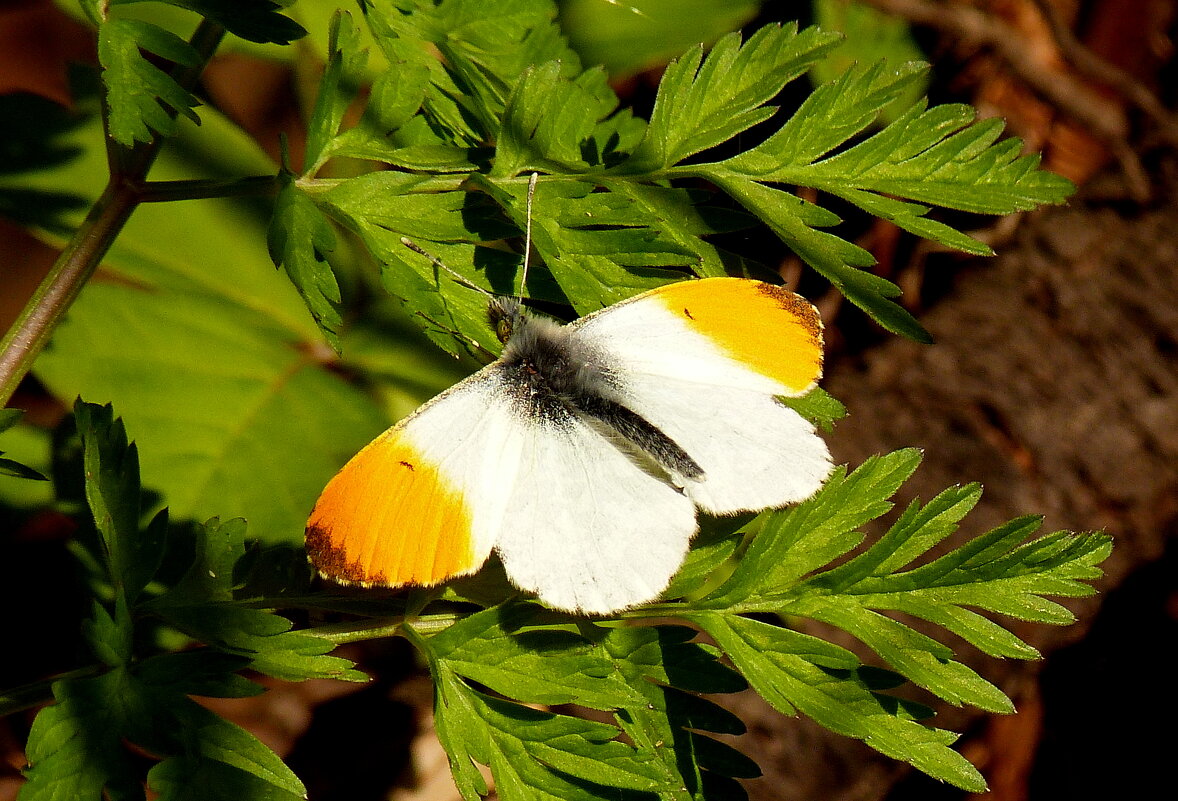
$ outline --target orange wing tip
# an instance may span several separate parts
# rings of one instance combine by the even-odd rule
[[[305,543],[308,559],[312,566],[321,577],[341,584],[368,587],[382,586],[389,587],[402,585],[390,583],[383,573],[372,574],[365,570],[359,559],[350,559],[346,548],[335,543],[328,529],[312,523],[306,528]]]
[[[406,585],[433,586],[453,577],[476,571],[487,555],[474,553],[472,515],[464,496],[436,467],[393,429],[373,442],[353,458],[326,486],[305,528],[308,559],[321,576],[347,585],[395,587]]]
[[[748,279],[722,277],[675,283],[657,291],[668,310],[679,316],[692,328],[710,339],[732,357],[747,367],[788,387],[796,394],[804,393],[821,377],[823,362],[823,326],[820,315],[809,301],[786,288]]]

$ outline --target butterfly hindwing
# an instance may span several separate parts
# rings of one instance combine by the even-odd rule
[[[509,578],[522,589],[537,593],[545,602],[558,608],[603,614],[655,599],[678,570],[697,527],[693,503],[671,486],[646,472],[605,435],[577,417],[554,421],[534,420],[527,433],[518,472],[504,490],[510,492],[511,517],[499,534],[496,546]]]

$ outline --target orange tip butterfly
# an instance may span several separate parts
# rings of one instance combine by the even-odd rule
[[[477,571],[495,549],[511,582],[557,609],[604,615],[656,599],[681,565],[697,527],[696,509],[719,515],[783,506],[813,495],[832,469],[828,449],[810,422],[777,399],[802,395],[815,386],[822,369],[822,322],[812,304],[788,290],[754,280],[720,277],[671,283],[564,324],[526,312],[517,299],[493,299],[489,314],[505,347],[500,358],[433,399],[366,446],[327,484],[310,517],[305,538],[309,557],[321,575],[339,582],[372,586],[433,585]]]

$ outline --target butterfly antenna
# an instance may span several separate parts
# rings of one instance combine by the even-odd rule
[[[529,180],[526,203],[525,250],[519,290],[516,298],[522,301],[530,261],[532,236],[532,219],[533,201],[539,173],[533,172]]]
[[[441,259],[425,250],[407,237],[402,236],[400,240],[403,245],[417,253],[429,259],[434,267],[445,271],[458,283],[466,287],[476,290],[490,298],[495,298],[494,294],[472,283],[459,273],[443,263]]]

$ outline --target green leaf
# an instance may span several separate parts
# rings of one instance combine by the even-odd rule
[[[790,613],[812,618],[844,630],[871,648],[895,670],[914,683],[956,706],[967,704],[993,713],[1010,714],[1015,711],[1013,704],[998,688],[983,679],[968,667],[952,659],[951,649],[903,624],[864,608],[855,599],[835,596],[789,604],[785,609]]]
[[[118,668],[96,678],[58,681],[54,686],[55,704],[42,710],[33,723],[26,752],[30,764],[20,796],[23,801],[68,798],[74,801],[143,797],[142,751],[163,759],[147,773],[147,783],[165,799],[209,797],[255,801],[305,798],[305,788],[279,758],[249,733],[196,704],[175,688],[156,687]],[[137,746],[141,751],[135,754],[126,744]]]
[[[891,509],[890,498],[920,463],[919,452],[908,450],[870,459],[850,474],[840,467],[814,496],[790,510],[770,513],[730,577],[711,593],[681,613],[710,634],[756,691],[787,715],[799,710],[831,730],[861,739],[886,754],[967,790],[981,786],[980,775],[946,747],[954,736],[914,724],[932,712],[897,697],[880,695],[906,680],[955,705],[968,704],[991,712],[1012,713],[1013,705],[999,689],[953,657],[953,649],[924,632],[884,614],[896,612],[939,625],[993,656],[1035,658],[1037,653],[1006,629],[972,610],[978,609],[1038,622],[1060,624],[1072,621],[1070,612],[1045,596],[1087,596],[1111,545],[1106,535],[1057,533],[1026,541],[1039,525],[1037,518],[1017,518],[930,561],[920,560],[949,536],[981,497],[978,485],[948,488],[926,504],[914,500],[879,539],[850,559],[842,558],[863,540],[857,529]],[[787,618],[805,617],[846,631],[880,656],[890,669],[881,673],[864,668],[851,653],[819,639],[739,616],[751,612],[773,612]]]
[[[141,509],[138,453],[135,445],[128,442],[122,419],[114,419],[111,405],[99,406],[80,401],[75,402],[74,415],[82,441],[87,501],[104,546],[111,577],[118,591],[118,597],[132,604],[155,573],[163,554],[167,524],[167,515],[162,513],[141,533],[139,524]]]
[[[186,733],[184,749],[164,760],[150,770],[147,777],[148,786],[160,793],[163,799],[260,799],[279,801],[294,801],[306,798],[306,788],[277,755],[247,731],[223,719],[187,698],[174,700],[169,711],[173,724]]]
[[[358,123],[353,127],[339,133],[328,147],[330,154],[379,161],[408,169],[435,172],[468,172],[476,170],[471,149],[444,144],[424,124],[424,117],[417,114],[424,100],[430,70],[422,63],[401,63],[395,72],[386,72],[379,75],[372,86],[367,105]],[[344,50],[344,60],[348,59],[348,51]],[[311,125],[317,117],[313,113]]]
[[[885,13],[860,0],[812,0],[815,23],[823,30],[841,33],[844,37],[841,43],[823,59],[815,64],[810,74],[816,86],[833,81],[858,64],[872,64],[883,60],[893,65],[925,60],[924,54],[915,40],[907,21],[901,17]],[[927,78],[912,84],[889,105],[880,110],[882,119],[889,122],[920,99],[927,90],[928,82]]]
[[[435,675],[436,692],[435,721],[440,739],[449,754],[456,781],[465,798],[474,801],[487,790],[473,767],[473,761],[490,766],[498,795],[507,801],[524,798],[548,798],[590,801],[604,792],[659,790],[662,772],[635,749],[613,739],[621,732],[611,725],[541,711],[488,696],[473,689],[443,667]]]
[[[701,256],[666,232],[657,216],[639,198],[597,187],[593,180],[555,180],[538,182],[533,203],[533,246],[578,314],[585,314],[685,276],[683,269],[700,270]],[[526,214],[526,181],[519,179],[495,183],[488,180],[478,183],[509,211],[518,226],[524,223]]]
[[[809,572],[825,565],[858,545],[864,537],[856,528],[891,509],[889,499],[919,465],[920,451],[909,449],[870,459],[849,475],[844,468],[837,468],[817,494],[791,509],[770,513],[730,579],[700,602],[707,607],[727,607],[753,599],[758,595],[789,591],[794,582]]]
[[[722,143],[772,116],[775,110],[764,105],[836,43],[837,37],[812,27],[799,33],[794,23],[783,27],[767,26],[758,30],[742,46],[739,34],[732,33],[718,41],[706,58],[698,47],[670,64],[663,75],[649,126],[640,146],[621,169],[635,173],[666,169],[689,156]]]
[[[339,331],[343,322],[338,307],[341,301],[340,289],[328,259],[336,247],[335,235],[331,225],[311,200],[304,195],[291,181],[285,181],[276,201],[274,215],[268,234],[269,250],[275,265],[283,268],[305,301],[309,310],[329,344],[338,352],[339,348]]]
[[[794,410],[817,427],[819,431],[830,433],[833,429],[833,423],[845,417],[847,413],[846,407],[840,402],[820,387],[816,387],[804,395],[794,398],[778,398],[778,402]]]
[[[170,5],[191,10],[218,22],[231,32],[249,41],[259,43],[273,43],[285,45],[306,35],[307,31],[296,22],[280,13],[283,6],[288,4],[270,0],[161,0]],[[111,6],[133,3],[140,0],[113,0]]]
[[[886,280],[858,268],[872,265],[876,261],[869,252],[837,236],[817,229],[834,225],[841,221],[835,215],[796,196],[749,180],[736,179],[719,169],[709,172],[714,181],[752,213],[761,219],[802,259],[827,279],[849,300],[886,328],[920,342],[931,343],[931,338],[910,313],[889,299],[901,295],[900,288]]]
[[[331,641],[309,634],[291,631],[291,621],[268,610],[252,608],[235,602],[235,568],[245,553],[245,521],[239,519],[223,522],[213,519],[194,529],[193,560],[187,571],[179,581],[160,595],[144,603],[143,607],[183,632],[221,651],[248,659],[250,667],[265,674],[288,680],[312,678],[334,678],[355,681],[367,681],[367,675],[353,669],[350,661],[328,655],[335,647]]]
[[[60,401],[71,403],[76,396],[112,401],[136,436],[143,472],[167,499],[176,520],[203,520],[215,515],[248,517],[253,535],[268,542],[301,542],[308,509],[331,476],[345,461],[394,419],[372,394],[354,386],[340,369],[295,288],[273,265],[264,247],[268,207],[255,201],[225,198],[185,202],[181,214],[169,203],[144,204],[137,209],[102,264],[104,280],[90,282],[33,367],[36,375]],[[165,145],[152,176],[161,180],[273,174],[277,169],[247,136],[209,109],[200,128],[185,123]],[[24,186],[39,191],[70,191],[92,199],[102,193],[106,160],[96,113],[58,144],[79,149],[81,156],[25,179]],[[373,386],[387,392],[415,393],[413,406],[454,381],[454,360],[432,351],[409,326],[398,328],[400,354],[418,364],[416,388],[389,384],[398,379],[377,377]],[[82,111],[92,102],[80,87],[75,96]],[[393,347],[377,343],[368,350]]]
[[[360,49],[360,36],[350,14],[340,11],[332,19],[330,26],[328,60],[319,88],[315,104],[307,123],[308,127],[303,174],[313,175],[329,154],[329,146],[338,133],[346,111],[355,98],[367,61],[367,51]],[[298,224],[293,220],[287,224]]]
[[[640,750],[651,754],[657,765],[661,765],[668,788],[659,797],[669,799],[700,799],[710,797],[709,788],[726,781],[735,787],[732,777],[747,778],[760,775],[759,767],[741,753],[701,733],[742,734],[744,723],[723,708],[684,689],[700,692],[736,692],[746,687],[742,679],[719,661],[714,648],[691,642],[697,631],[681,626],[611,628],[602,641],[614,661],[620,678],[628,683],[640,702],[627,705],[618,715],[621,725]],[[743,798],[741,790],[730,791],[725,797]]]
[[[468,282],[489,292],[514,295],[513,280],[519,257],[477,243],[517,233],[495,206],[478,194],[458,191],[419,191],[423,178],[384,170],[348,180],[314,196],[314,201],[341,224],[358,234],[381,267],[382,280],[390,293],[405,300],[417,315],[415,319],[439,346],[456,354],[472,341],[488,352],[497,352],[500,346],[486,320],[487,296],[455,283],[450,274],[409,249],[401,240],[407,235]]]
[[[562,77],[562,63],[549,62],[525,71],[506,102],[490,176],[501,178],[535,170],[556,171],[582,171],[590,166],[585,159],[587,153],[600,154],[601,146],[585,147],[593,138],[596,126],[617,108],[617,98],[605,82],[604,72],[600,70],[585,71],[572,80]]]
[[[531,604],[511,604],[492,608],[472,615],[429,639],[428,644],[435,659],[444,661],[447,669],[510,698],[528,703],[552,705],[574,703],[597,709],[614,709],[635,700],[624,685],[612,677],[613,665],[600,647],[572,630],[542,625],[541,608]]]
[[[1087,582],[1103,574],[1097,566],[1111,551],[1111,541],[1106,535],[1057,532],[1026,542],[1021,542],[1040,525],[1037,518],[1021,518],[994,529],[930,563],[897,573],[867,577],[844,590],[866,608],[929,613],[930,606],[969,606],[1022,619],[1058,625],[1073,622],[1072,612],[1042,596],[1085,597],[1095,592]],[[968,625],[971,621],[967,618],[950,622]]]
[[[752,515],[747,514],[731,518],[716,518],[702,515],[699,520],[700,529],[692,540],[691,548],[680,567],[663,593],[662,598],[670,599],[694,595],[713,584],[720,569],[732,560],[744,539],[740,529],[752,519]]]
[[[731,0],[718,4],[710,0],[627,0],[623,2],[604,2],[600,0],[564,0],[559,5],[561,22],[572,46],[587,64],[602,64],[615,80],[662,65],[700,42],[711,43],[726,33],[736,30],[756,16],[762,4],[757,0]]]
[[[0,475],[4,475],[32,480],[47,481],[46,477],[39,472],[14,460],[2,457],[4,451],[0,451]],[[17,424],[23,414],[23,410],[13,409],[0,409],[0,435]]]
[[[900,700],[875,692],[871,681],[859,672],[858,660],[848,652],[817,639],[744,618],[710,613],[691,614],[691,618],[712,636],[758,693],[785,714],[803,713],[821,725],[843,735],[860,739],[887,756],[911,763],[925,773],[971,792],[983,792],[987,785],[975,767],[948,747],[957,738],[953,733],[925,727],[916,721]]]
[[[477,2],[473,0],[451,0],[436,6],[418,4],[411,15],[402,14],[389,0],[372,0],[363,7],[374,35],[391,63],[410,62],[425,64],[430,73],[430,83],[423,108],[432,125],[448,132],[452,144],[473,144],[492,141],[498,132],[507,98],[522,74],[531,66],[558,61],[564,76],[571,78],[582,72],[579,57],[569,48],[555,22],[556,8],[550,0]],[[429,48],[436,48],[443,60],[425,56]]]
[[[192,109],[199,102],[169,75],[143,57],[141,49],[183,66],[195,66],[200,56],[188,43],[168,31],[149,23],[126,19],[107,19],[101,25],[99,31],[98,52],[107,92],[109,134],[114,140],[129,148],[135,141],[149,142],[154,132],[166,136],[172,134],[176,127],[175,114],[182,114],[197,123],[199,119]]]
[[[130,676],[123,670],[113,670],[96,678],[58,681],[53,686],[55,703],[38,712],[29,733],[26,755],[29,765],[24,772],[27,779],[20,792],[20,801],[53,801],[67,798],[73,801],[103,801],[105,792],[116,798],[134,798],[137,788],[141,796],[140,781],[133,757],[123,746],[122,737],[128,727]]]

